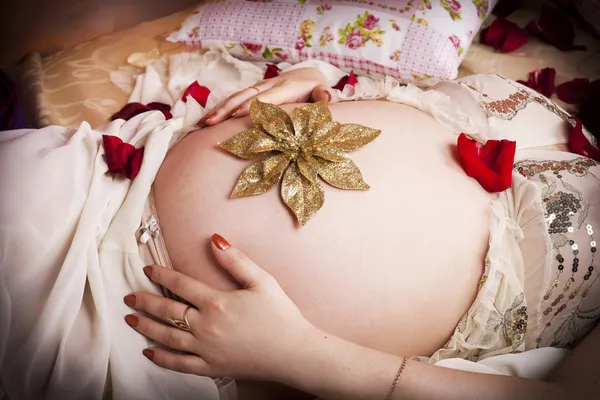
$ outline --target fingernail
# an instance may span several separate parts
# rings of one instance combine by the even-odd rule
[[[136,300],[135,295],[130,295],[132,294],[125,296],[123,300],[126,305],[133,308],[134,307],[135,307]]]
[[[145,266],[143,269],[144,274],[149,278],[151,279],[152,277],[152,267],[150,266]]]
[[[217,111],[213,111],[201,119],[200,122],[204,122],[203,123],[215,117],[217,113]]]
[[[330,103],[332,100],[332,95],[327,91],[325,91],[325,95],[326,94],[328,98],[328,102],[326,103]]]
[[[144,349],[142,352],[144,356],[148,358],[149,360],[153,360],[154,355],[154,351],[150,349]]]
[[[241,110],[242,106],[237,106],[239,107],[234,108],[231,113],[232,116],[236,116],[234,115],[236,114]]]
[[[225,250],[230,247],[230,244],[223,237],[216,233],[212,235],[212,241],[215,245],[215,246],[221,250]]]
[[[129,314],[125,316],[125,322],[130,326],[134,328],[137,326],[138,322],[138,317],[134,315],[130,314]]]

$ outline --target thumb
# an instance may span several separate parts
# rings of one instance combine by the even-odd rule
[[[213,234],[211,241],[211,246],[216,259],[219,264],[240,284],[242,288],[247,289],[259,286],[268,279],[272,279],[272,276],[253,262],[249,257],[239,250],[233,247],[221,236],[217,234]]]
[[[313,91],[311,96],[313,101],[316,102],[323,100],[328,104],[337,103],[339,100],[334,90],[329,87],[325,85],[318,85]]]

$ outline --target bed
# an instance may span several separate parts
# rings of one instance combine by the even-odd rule
[[[114,113],[126,104],[133,89],[135,75],[142,72],[146,65],[164,55],[199,51],[187,46],[169,42],[164,39],[173,31],[178,28],[193,9],[186,10],[115,33],[109,34],[46,57],[32,52],[22,64],[24,97],[30,100],[30,118],[33,126],[40,127],[55,125],[70,127],[78,126],[81,121],[88,121],[93,128],[104,125]],[[576,42],[586,46],[588,50],[566,53],[536,39],[530,39],[523,47],[512,53],[500,53],[488,46],[478,43],[478,34],[475,39],[459,69],[459,77],[483,73],[496,73],[515,80],[526,80],[529,72],[540,68],[553,67],[557,70],[556,84],[583,76],[592,80],[600,78],[600,42],[581,28],[576,27]],[[538,11],[532,7],[515,11],[509,19],[523,26],[535,17]],[[569,111],[576,111],[575,107],[552,98]],[[492,16],[484,23],[484,27],[491,24]]]

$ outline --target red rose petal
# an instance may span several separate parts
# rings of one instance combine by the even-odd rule
[[[512,170],[516,148],[516,142],[505,140],[488,140],[485,145],[469,138],[462,132],[457,139],[457,147],[462,166],[467,175],[476,179],[485,190],[491,193],[504,191],[512,185]]]
[[[118,119],[122,119],[127,121],[137,115],[151,110],[148,106],[147,106],[137,102],[132,102],[134,103],[129,103],[124,106],[121,110],[111,116],[110,119],[112,121]]]
[[[490,46],[502,52],[510,52],[520,48],[523,44],[527,42],[529,36],[527,32],[520,28],[514,23],[503,18],[496,18],[488,28],[482,30],[480,34],[480,42]]]
[[[102,135],[103,145],[105,152],[107,165],[110,172],[116,174],[121,174],[131,180],[133,180],[138,173],[140,169],[143,157],[144,148],[137,149],[132,145],[128,143],[124,143],[120,138],[110,135]]]
[[[343,91],[346,85],[355,86],[358,82],[357,78],[353,71],[351,71],[349,75],[346,75],[339,80],[337,84],[332,87],[333,88],[338,90]]]
[[[527,82],[521,81],[516,81],[537,91],[550,99],[554,91],[555,87],[555,83],[556,69],[548,67],[543,69],[533,71],[529,73],[529,78]]]
[[[502,52],[511,52],[516,50],[522,46],[528,41],[529,37],[528,33],[524,30],[520,29],[515,29],[508,32],[505,39],[503,44],[498,50]]]
[[[526,30],[531,34],[563,51],[576,50],[586,50],[585,46],[574,45],[575,34],[571,21],[566,13],[555,7],[547,5],[543,5],[540,16],[537,20],[532,21],[527,25]]]
[[[566,103],[571,104],[578,104],[588,97],[589,93],[590,85],[589,79],[585,78],[577,78],[563,83],[559,85],[556,89],[557,94],[558,98]]]
[[[207,100],[211,92],[207,87],[200,85],[196,80],[191,84],[190,84],[183,94],[181,99],[185,102],[187,102],[187,98],[191,95],[202,107],[206,107]]]
[[[172,114],[170,113],[171,107],[170,105],[162,103],[156,102],[151,102],[153,103],[148,103],[147,106],[148,107],[152,110],[157,110],[162,112],[165,117],[166,121],[172,118]]]
[[[162,112],[167,120],[173,117],[170,112],[171,107],[166,104],[155,102],[149,103],[147,106],[137,102],[127,104],[119,111],[111,116],[110,120],[123,119],[127,121],[135,116],[148,111],[154,110],[158,110]]]
[[[267,64],[267,67],[264,74],[263,79],[268,79],[273,78],[277,76],[279,76],[280,69],[275,65],[273,64]]]
[[[576,118],[576,124],[571,130],[569,138],[569,147],[572,152],[595,160],[600,162],[600,150],[592,145],[583,132],[583,125],[580,119]]]

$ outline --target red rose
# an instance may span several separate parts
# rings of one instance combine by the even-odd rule
[[[483,145],[461,133],[458,138],[457,143],[457,147],[460,160],[464,170],[468,176],[475,178],[485,190],[491,193],[504,191],[511,186],[512,176],[512,170],[516,148],[516,142],[505,140],[489,140]]]
[[[358,83],[358,80],[352,70],[349,75],[346,75],[340,79],[336,85],[331,88],[337,89],[341,91],[343,91],[345,86],[347,85],[354,86]]]
[[[106,157],[106,161],[108,168],[111,173],[124,175],[128,179],[133,180],[139,172],[143,158],[144,148],[140,147],[138,150],[132,145],[128,143],[124,143],[121,139],[115,136],[107,135],[103,135],[102,138]]]
[[[269,79],[274,77],[279,76],[279,72],[280,70],[276,65],[272,64],[267,64],[267,67],[264,74],[263,79]]]
[[[491,46],[495,49],[501,52],[510,52],[519,48],[528,41],[528,35],[526,31],[520,28],[514,23],[502,18],[496,18],[490,26],[482,30],[480,34],[480,41],[485,44]]]
[[[363,24],[363,28],[367,30],[372,30],[379,26],[379,23],[380,19],[369,13]]]
[[[249,51],[256,54],[260,54],[262,50],[263,45],[259,44],[247,43],[242,43],[242,46],[248,50]]]
[[[189,85],[182,96],[182,100],[187,103],[187,98],[190,94],[202,107],[206,107],[207,100],[211,92],[207,87],[199,85],[198,81],[194,81],[193,83]]]
[[[556,72],[554,68],[545,68],[540,70],[536,70],[529,73],[529,78],[527,82],[521,81],[516,81],[535,90],[540,93],[549,98],[551,97],[554,91],[555,87],[555,80]]]

